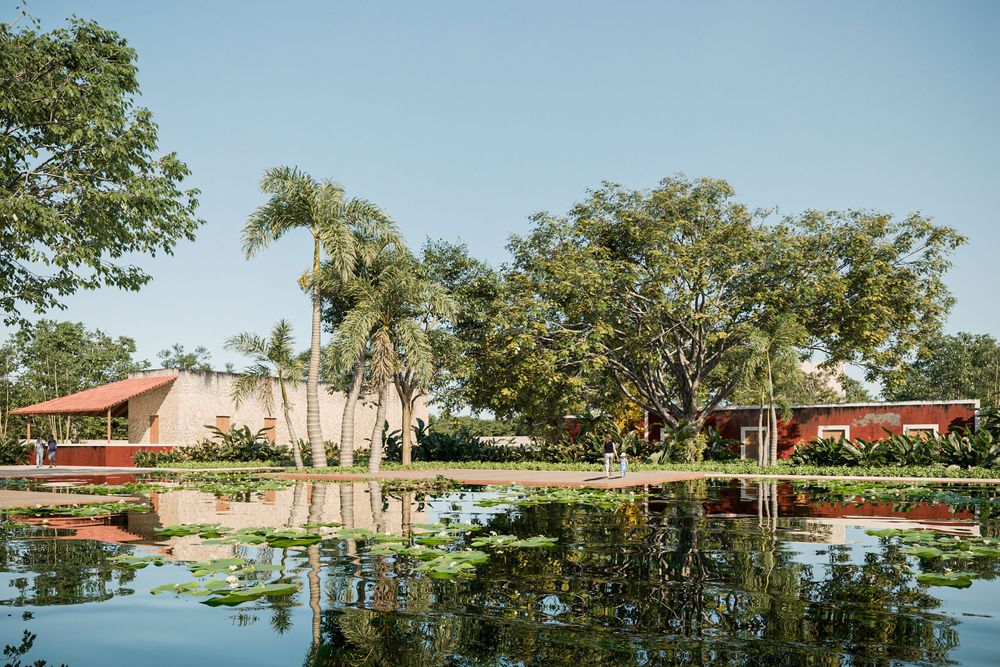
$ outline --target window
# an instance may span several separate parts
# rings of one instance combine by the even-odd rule
[[[759,445],[762,440],[767,447],[768,437],[768,429],[764,427],[759,428],[759,436],[757,427],[741,427],[741,441],[740,458],[745,459],[758,460]]]
[[[938,424],[912,424],[910,425],[904,425],[903,431],[904,435],[928,438],[935,438],[939,433]]]
[[[230,429],[230,416],[216,416],[216,428],[223,432],[228,432]]]
[[[818,437],[823,438],[831,438],[837,440],[843,439],[850,440],[850,425],[821,425],[818,429]]]
[[[274,443],[276,439],[276,419],[272,417],[264,417],[264,428],[266,432],[266,436],[269,442]]]
[[[158,415],[151,415],[149,419],[149,444],[159,444],[159,422]]]

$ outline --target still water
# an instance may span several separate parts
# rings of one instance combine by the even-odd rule
[[[936,551],[975,543],[987,555],[1000,535],[1000,489],[964,486],[901,487],[694,481],[647,488],[648,496],[574,499],[572,491],[533,493],[507,489],[400,490],[373,483],[334,485],[299,483],[261,490],[158,490],[145,493],[153,511],[102,518],[68,517],[23,520],[11,516],[0,533],[0,643],[18,645],[25,629],[37,637],[21,664],[44,660],[50,665],[391,665],[395,666],[550,665],[1000,665],[1000,558],[989,555],[917,558],[904,539],[868,533],[889,528],[935,531],[902,535],[933,536]],[[241,578],[296,583],[295,594],[260,598],[232,606],[202,604],[210,597],[149,591],[164,585],[224,578],[229,572],[195,575],[188,564],[233,558],[270,568]],[[184,524],[218,524],[230,530],[308,526],[326,538],[318,544],[280,547],[214,539],[196,534],[163,536],[156,529]],[[455,575],[421,571],[421,558],[400,553],[417,535],[445,552],[481,552],[489,557]],[[968,574],[964,589],[919,582],[918,575],[952,576],[956,570]],[[506,546],[493,535],[555,538],[554,546]],[[162,564],[133,569],[111,559],[126,555],[158,556]],[[433,538],[442,524],[475,526],[451,531],[439,545]],[[366,533],[399,535],[402,542],[379,542]]]

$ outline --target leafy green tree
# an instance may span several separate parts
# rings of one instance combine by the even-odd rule
[[[430,335],[440,369],[431,380],[434,403],[450,413],[467,406],[477,412],[488,411],[498,418],[517,422],[533,433],[547,433],[554,438],[564,434],[564,416],[597,410],[603,413],[618,413],[621,403],[620,394],[605,366],[563,331],[547,329],[547,323],[559,316],[557,309],[535,292],[528,278],[515,270],[496,270],[469,255],[466,245],[435,241],[425,246],[423,261],[433,279],[444,286],[456,301],[459,309]]]
[[[1000,344],[990,335],[961,332],[954,335],[940,335],[929,340],[915,358],[904,365],[899,374],[884,388],[884,394],[888,400],[942,400],[979,399],[984,407],[1000,407]]]
[[[7,371],[6,390],[11,406],[21,407],[124,379],[132,372],[148,367],[148,362],[135,360],[135,341],[127,337],[113,337],[100,330],[87,330],[82,323],[63,322],[43,319],[36,323],[24,326],[13,334],[3,347]],[[61,441],[79,437],[105,437],[105,421],[97,417],[53,416],[47,417],[48,432]],[[127,424],[116,418],[113,422],[114,437],[127,436]],[[13,415],[8,429],[24,431],[24,416]]]
[[[305,229],[313,238],[312,262],[300,282],[311,293],[312,307],[311,342],[307,381],[307,431],[314,467],[325,467],[327,463],[320,421],[318,391],[321,357],[321,325],[322,297],[319,277],[325,249],[329,265],[343,277],[349,276],[357,261],[359,252],[355,231],[360,228],[369,236],[397,234],[395,225],[381,209],[367,200],[347,197],[343,187],[329,180],[317,180],[295,168],[277,167],[266,171],[260,185],[261,190],[271,198],[251,214],[243,230],[243,247],[248,260],[292,229]],[[341,443],[342,456],[347,444]]]
[[[182,343],[175,343],[169,348],[159,351],[157,355],[163,368],[183,370],[188,371],[209,372],[213,370],[210,362],[211,354],[205,346],[199,346],[190,352],[186,352]]]
[[[6,324],[16,323],[24,306],[38,313],[60,306],[62,298],[79,290],[110,286],[136,291],[151,279],[141,268],[121,261],[133,254],[171,253],[179,239],[192,239],[201,221],[195,217],[197,190],[179,187],[190,171],[173,153],[157,158],[157,129],[149,110],[133,103],[139,92],[135,53],[121,36],[91,21],[70,18],[66,27],[43,33],[37,22],[23,15],[17,20],[0,24],[0,304]]]
[[[551,366],[566,371],[571,382],[585,383],[585,376],[569,372],[580,359],[609,371],[622,395],[662,417],[670,426],[700,429],[709,413],[732,395],[741,382],[752,353],[752,338],[793,313],[807,333],[804,347],[824,353],[831,363],[850,362],[862,365],[871,379],[888,375],[915,345],[937,330],[952,301],[943,282],[951,250],[965,240],[952,229],[933,225],[928,218],[914,214],[904,219],[867,211],[809,212],[768,225],[765,212],[755,212],[735,201],[732,187],[719,179],[666,178],[652,191],[632,191],[610,183],[592,192],[565,217],[537,214],[530,234],[511,239],[513,262],[503,279],[513,289],[499,298],[516,307],[485,336],[505,328],[504,340],[514,341],[509,356],[546,342]],[[532,385],[523,389],[529,395],[545,395]]]
[[[303,376],[304,366],[294,349],[294,340],[290,323],[281,319],[273,328],[269,338],[264,338],[248,332],[242,332],[228,339],[225,345],[227,350],[236,352],[253,359],[253,363],[242,371],[233,385],[232,397],[237,407],[250,396],[258,397],[269,413],[274,407],[273,384],[277,380],[280,393],[281,406],[290,438],[290,444],[296,468],[304,468],[302,457],[291,416],[292,405],[287,394],[287,382],[297,382]]]

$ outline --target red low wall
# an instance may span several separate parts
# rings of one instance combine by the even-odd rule
[[[177,446],[171,445],[151,445],[145,444],[123,445],[71,445],[59,445],[57,451],[56,464],[60,466],[92,466],[129,467],[133,466],[133,457],[139,450],[158,452],[172,451]],[[34,465],[34,448],[32,444],[26,451],[25,464]],[[44,463],[48,464],[47,455]]]

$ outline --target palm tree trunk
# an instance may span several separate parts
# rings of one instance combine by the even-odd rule
[[[310,357],[307,382],[307,433],[312,453],[313,467],[326,467],[327,463],[324,443],[321,428],[320,418],[318,386],[319,382],[321,342],[321,296],[318,279],[321,261],[320,241],[317,234],[314,238],[314,256],[312,278],[312,327]]]
[[[773,379],[771,362],[769,351],[766,356],[768,379],[769,421],[769,449],[768,461],[770,465],[776,464],[777,458],[777,417],[775,404]]]
[[[765,465],[765,445],[763,435],[763,422],[764,410],[763,401],[762,399],[762,404],[758,412],[757,433],[758,452],[757,453],[757,462],[759,466]]]
[[[356,407],[361,391],[364,373],[364,356],[360,354],[353,367],[351,383],[343,412],[339,458],[341,467],[349,467],[353,465],[354,436],[354,427]]]
[[[400,398],[401,406],[401,461],[402,465],[408,465],[412,463],[412,431],[413,409],[413,396],[414,392],[412,387],[402,385],[397,382],[396,387]]]
[[[281,394],[282,403],[282,407],[290,439],[293,458],[295,466],[298,470],[304,468],[301,452],[299,446],[298,439],[296,438],[290,412],[290,408],[285,385],[283,378],[279,376],[278,381]]]
[[[380,390],[374,428],[371,435],[369,455],[368,472],[372,474],[379,472],[382,459],[383,439],[384,426],[388,400],[389,396],[389,383],[384,383]]]

